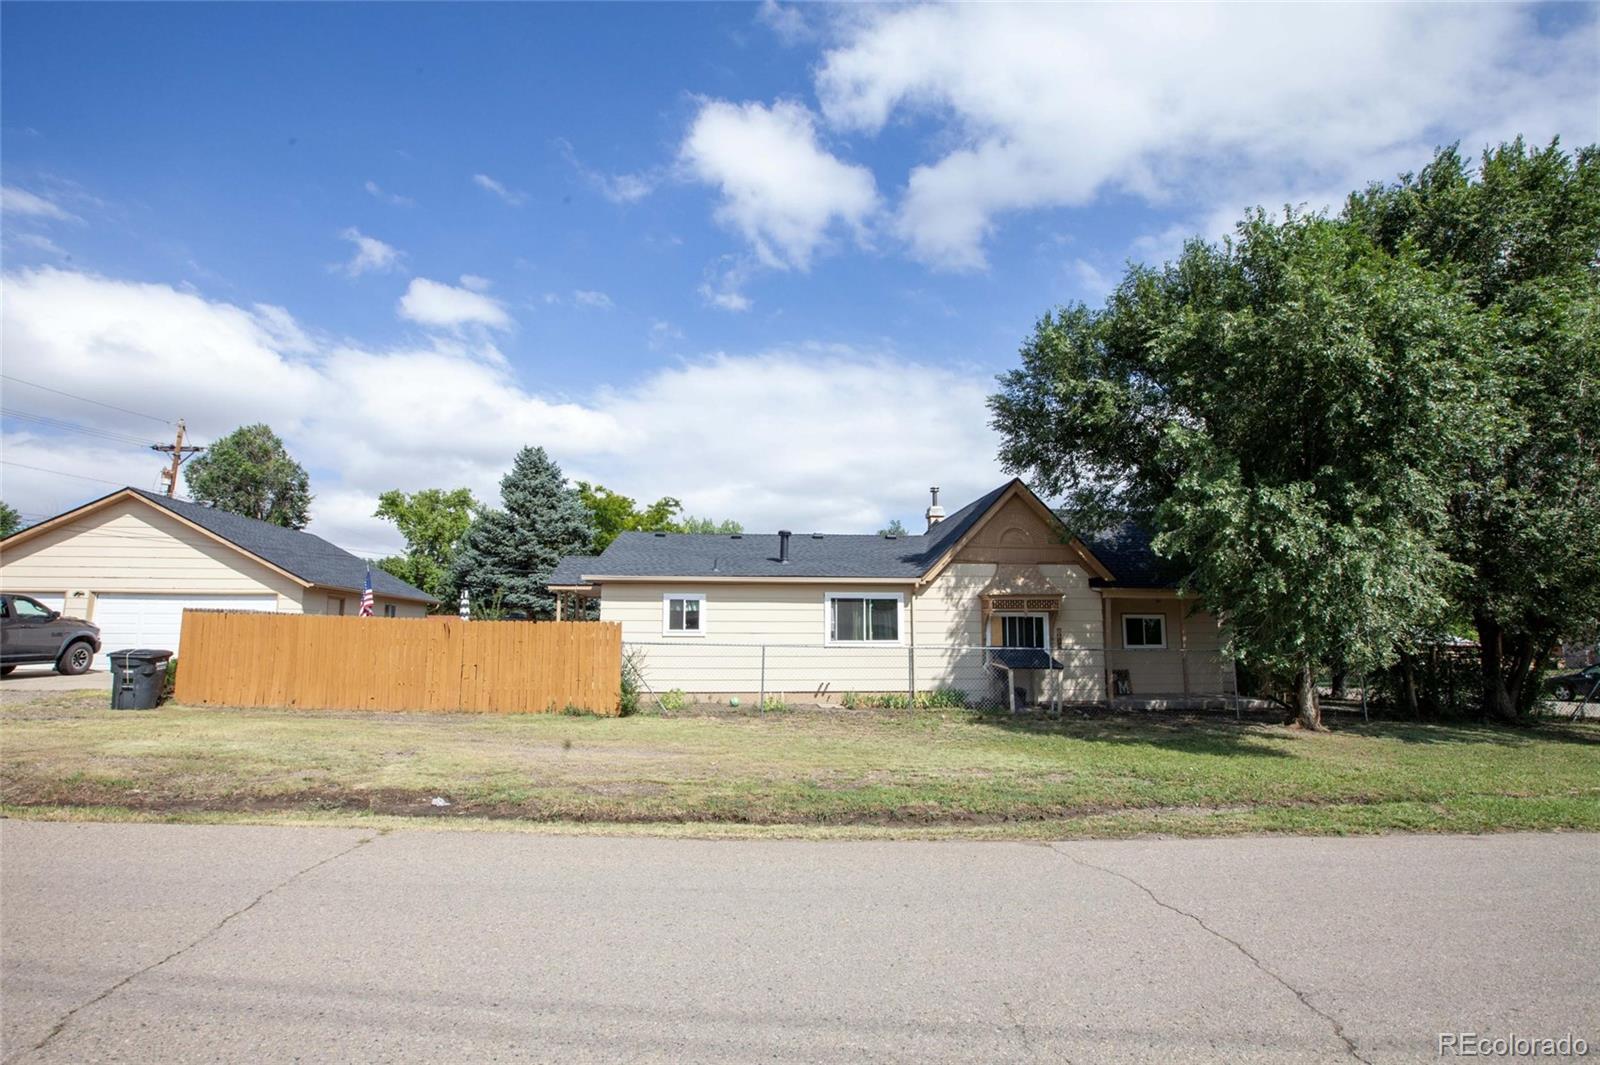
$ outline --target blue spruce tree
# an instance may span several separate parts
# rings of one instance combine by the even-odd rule
[[[554,598],[545,586],[554,567],[563,555],[591,553],[594,534],[592,518],[575,489],[568,486],[560,467],[539,447],[522,448],[501,484],[501,509],[484,509],[468,529],[453,566],[455,587],[469,591],[475,605],[497,604],[506,611],[524,611],[537,619],[554,616]]]

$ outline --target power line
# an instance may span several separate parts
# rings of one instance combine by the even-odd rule
[[[32,422],[48,428],[79,433],[91,437],[143,447],[149,447],[148,440],[127,434],[33,413],[0,407],[0,416]]]
[[[0,460],[0,465],[16,467],[54,475],[114,485],[120,487],[124,487],[123,482],[60,471],[7,460]]]
[[[173,424],[170,420],[145,413],[136,411],[54,388],[18,378],[11,375],[0,373],[0,378],[19,384],[39,389],[44,391],[85,402],[123,413],[145,418],[167,425]]]

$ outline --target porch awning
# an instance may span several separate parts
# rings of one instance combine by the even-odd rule
[[[1045,650],[1036,648],[996,648],[989,651],[990,663],[1012,669],[1064,669],[1063,665]]]

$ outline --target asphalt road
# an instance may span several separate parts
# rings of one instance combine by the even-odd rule
[[[1369,1062],[1437,1060],[1437,1032],[1581,1037],[1600,1055],[1600,837],[1576,835],[1110,842],[1061,844],[689,841],[459,832],[29,823],[0,823],[0,980],[4,1061],[792,1061]]]

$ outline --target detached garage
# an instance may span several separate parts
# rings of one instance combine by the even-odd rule
[[[159,647],[179,652],[181,620],[184,609],[251,610],[300,613],[358,613],[367,570],[365,561],[314,535],[129,487],[0,540],[0,591],[29,595],[49,607],[100,626],[104,652],[127,647]],[[435,601],[428,594],[376,568],[372,572],[376,617],[421,617]],[[102,653],[95,666],[106,664]]]

